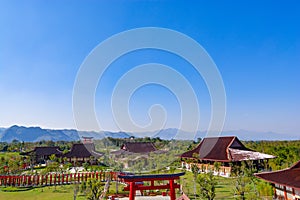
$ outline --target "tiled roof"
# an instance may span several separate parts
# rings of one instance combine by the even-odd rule
[[[300,162],[299,160],[296,164],[291,167],[287,169],[272,172],[268,172],[258,173],[254,175],[257,176],[257,177],[265,180],[269,182],[286,186],[294,188],[300,189]]]
[[[57,156],[63,155],[62,154],[62,153],[59,149],[59,147],[55,146],[57,147],[35,147],[34,150],[33,150],[29,152],[25,153],[25,155],[29,155],[29,154],[33,153],[37,156],[49,156],[53,154]]]
[[[205,138],[201,141],[197,147],[192,150],[186,152],[181,155],[182,158],[195,158],[203,160],[219,161],[224,162],[238,161],[247,160],[256,160],[269,158],[273,158],[273,156],[253,151],[247,148],[239,141],[237,137],[233,136],[226,136],[222,137],[211,137]]]
[[[225,161],[229,161],[229,158],[227,153],[227,149],[230,145],[235,139],[235,137],[210,137],[208,138],[204,138],[197,146],[197,147],[192,150],[186,152],[181,155],[181,157],[186,158],[194,158],[194,156],[197,156],[197,158],[205,160],[212,160]]]
[[[103,155],[102,153],[96,151],[93,143],[81,144],[83,143],[79,143],[77,144],[73,144],[73,145],[70,152],[66,153],[64,156],[70,158],[74,157],[81,158],[88,158],[92,156],[96,158],[97,158]]]

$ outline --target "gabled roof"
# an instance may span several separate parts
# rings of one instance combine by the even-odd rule
[[[34,154],[37,156],[49,156],[53,154],[57,156],[59,156],[63,154],[59,149],[60,148],[56,146],[54,147],[35,147],[34,150],[24,153],[24,155],[28,155],[33,153]]]
[[[223,137],[211,137],[205,138],[198,144],[196,148],[186,152],[181,155],[181,158],[194,158],[204,160],[216,161],[227,162],[235,161],[250,160],[256,160],[270,158],[274,158],[274,156],[253,151],[245,147],[236,136],[225,136]]]
[[[92,156],[96,158],[97,158],[103,155],[102,153],[96,151],[93,143],[81,144],[83,143],[79,143],[77,144],[73,144],[72,148],[71,148],[70,152],[67,153],[63,156],[70,158],[76,157],[77,158],[88,158]]]
[[[296,164],[291,167],[287,169],[272,172],[268,172],[258,173],[254,175],[258,177],[272,183],[286,186],[294,188],[300,189],[300,162],[299,160]]]

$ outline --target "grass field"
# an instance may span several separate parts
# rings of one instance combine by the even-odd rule
[[[55,191],[54,186],[49,187],[37,188],[31,189],[27,191],[5,192],[0,186],[0,200],[64,200],[73,199],[73,185],[66,185],[64,186],[57,186]],[[234,179],[230,178],[217,177],[216,198],[214,199],[219,200],[223,199],[226,200],[231,200],[235,199],[233,195]],[[192,199],[194,199],[194,187],[193,176],[191,172],[187,172],[181,179],[180,185],[182,183],[184,192]],[[110,188],[110,192],[114,193],[116,190],[116,184],[113,182]],[[78,192],[77,200],[84,200],[87,198],[82,194]],[[122,189],[123,185],[119,185],[119,194]],[[199,188],[197,188],[197,193],[199,192]],[[199,196],[195,199],[201,199]],[[179,193],[176,195],[179,196]]]
[[[73,186],[68,185],[66,186],[57,186],[56,190],[55,192],[54,186],[49,187],[37,188],[30,190],[26,191],[14,192],[5,192],[1,191],[0,194],[0,200],[64,200],[73,199]],[[79,195],[77,199],[80,200],[84,200],[85,198],[86,197],[82,196]]]
[[[217,181],[218,183],[216,189],[216,195],[215,199],[227,199],[229,200],[234,199],[233,194],[233,184],[234,180],[231,178],[229,178],[217,177]],[[192,199],[194,199],[194,187],[193,176],[191,172],[186,172],[186,173],[183,178],[182,185],[183,183],[183,189],[186,194]],[[197,184],[196,186],[197,192],[199,191]],[[200,197],[197,197],[197,199],[200,199]]]
[[[50,186],[31,189],[24,191],[4,192],[5,188],[4,187],[0,188],[0,200],[73,200],[73,185],[66,185],[62,186],[56,186],[56,190],[54,186]],[[86,200],[86,198],[82,193],[78,193],[76,200]],[[110,189],[110,191],[114,193],[116,190],[116,184],[112,182]],[[119,191],[121,191],[123,186],[119,184]],[[11,189],[15,189],[13,188],[8,188]]]
[[[0,158],[3,157],[6,159],[8,159],[14,156],[16,157],[20,157],[20,156],[19,152],[0,152]]]

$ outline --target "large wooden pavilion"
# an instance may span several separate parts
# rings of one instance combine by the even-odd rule
[[[70,151],[62,156],[68,158],[68,161],[75,164],[76,163],[80,163],[89,162],[91,163],[96,161],[99,157],[103,156],[103,153],[96,151],[95,146],[92,140],[92,137],[83,137],[83,143],[81,143],[73,144]]]
[[[242,143],[237,137],[233,136],[224,136],[222,137],[209,137],[205,138],[193,149],[184,153],[179,157],[181,157],[182,167],[188,169],[186,170],[191,170],[191,165],[196,164],[202,171],[206,172],[211,171],[222,176],[229,177],[232,170],[232,166],[236,165],[240,165],[242,161],[252,161],[257,169],[261,168],[265,166],[268,159],[274,158],[274,156],[254,151],[245,147]],[[221,163],[217,170],[216,168],[216,162]]]

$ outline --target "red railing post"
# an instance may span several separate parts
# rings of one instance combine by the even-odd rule
[[[57,179],[57,175],[55,173],[54,175],[54,185],[56,185]]]
[[[68,176],[70,175],[66,174],[66,184],[68,184]]]
[[[58,174],[58,183],[56,184],[60,184],[61,180],[61,176],[62,175]]]

